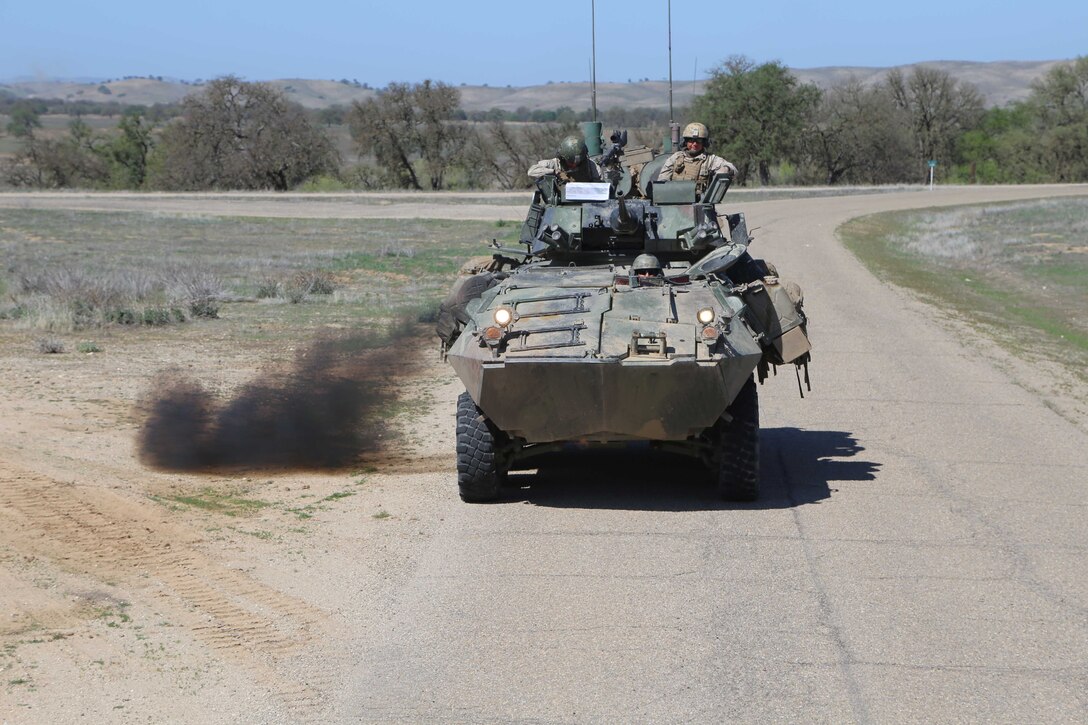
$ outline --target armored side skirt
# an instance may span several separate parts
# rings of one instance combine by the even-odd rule
[[[713,425],[731,403],[756,366],[761,355],[753,354],[716,361],[696,361],[690,358],[663,360],[620,360],[529,358],[493,361],[451,354],[449,359],[474,400],[498,428],[529,443],[580,440],[597,442],[627,440],[684,440]]]

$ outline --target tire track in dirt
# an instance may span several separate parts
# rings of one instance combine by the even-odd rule
[[[245,574],[215,563],[195,548],[203,539],[196,533],[161,516],[152,507],[107,490],[64,484],[6,461],[0,465],[0,549],[9,549],[51,560],[62,569],[110,582],[124,581],[130,591],[165,607],[170,615],[217,655],[233,660],[252,672],[258,683],[276,694],[292,714],[313,713],[324,699],[326,689],[319,680],[304,684],[291,681],[277,672],[302,647],[320,639],[324,616],[310,605],[264,585]]]

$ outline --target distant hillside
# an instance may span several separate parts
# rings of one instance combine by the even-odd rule
[[[145,105],[176,102],[198,89],[199,85],[144,78],[131,78],[100,83],[86,82],[43,81],[0,84],[0,94],[5,92],[18,97],[97,101],[114,100],[124,104]],[[1014,61],[985,63],[957,61],[935,61],[898,67],[907,72],[916,65],[924,65],[944,70],[956,78],[976,85],[989,105],[1000,106],[1029,96],[1031,83],[1056,65],[1067,61]],[[521,87],[460,86],[462,108],[470,112],[497,108],[511,112],[523,107],[533,110],[552,110],[565,106],[579,111],[591,106],[590,82],[570,82]],[[299,79],[281,79],[268,82],[281,89],[293,100],[308,108],[321,108],[374,97],[375,90],[342,81]],[[668,108],[668,84],[664,80],[626,83],[597,83],[597,107],[602,110],[614,107]],[[889,68],[853,67],[826,67],[792,70],[802,82],[810,82],[824,88],[853,76],[868,84],[882,80]],[[677,81],[674,86],[674,103],[677,107],[687,105],[695,95],[702,92],[703,82]]]
[[[981,92],[988,106],[1003,106],[1013,101],[1025,100],[1030,94],[1032,82],[1043,76],[1054,66],[1072,61],[1066,60],[1046,61],[1007,61],[986,63],[962,61],[939,61],[897,66],[907,74],[916,64],[943,70],[958,80],[972,83]],[[838,67],[809,69],[794,69],[793,73],[803,82],[812,82],[824,89],[853,75],[868,85],[883,80],[890,68]]]

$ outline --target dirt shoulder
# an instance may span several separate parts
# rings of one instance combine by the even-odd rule
[[[104,341],[102,353],[43,355],[36,351],[33,332],[8,328],[0,333],[5,384],[0,390],[0,601],[0,722],[140,721],[233,722],[318,720],[338,687],[346,634],[357,627],[378,626],[381,604],[440,515],[432,510],[448,498],[438,494],[454,465],[449,416],[456,394],[428,339],[426,364],[412,375],[412,388],[388,434],[395,439],[384,457],[330,473],[239,469],[206,474],[154,471],[141,464],[137,448],[141,400],[151,394],[162,370],[198,371],[202,383],[225,398],[281,362],[231,344],[228,335],[188,329],[183,333],[117,334]]]
[[[248,193],[244,192],[203,194],[160,193],[0,192],[0,208],[27,209],[58,209],[92,211],[139,211],[191,215],[353,219],[358,218],[440,218],[462,220],[522,220],[532,195],[528,191],[490,194],[446,192],[439,194],[411,193],[368,193],[301,194]],[[436,213],[436,203],[442,211]]]

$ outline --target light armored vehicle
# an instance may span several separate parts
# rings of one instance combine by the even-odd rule
[[[444,353],[467,389],[458,400],[456,429],[458,486],[463,501],[496,500],[510,467],[538,454],[560,450],[571,444],[616,446],[638,441],[702,459],[726,500],[753,501],[759,494],[759,419],[756,378],[762,383],[772,366],[793,364],[806,375],[810,349],[799,287],[781,282],[774,267],[748,254],[751,237],[742,213],[723,213],[719,207],[731,179],[718,173],[701,195],[692,181],[651,182],[664,158],[636,158],[642,169],[624,163],[625,134],[616,133],[602,161],[608,182],[561,184],[553,175],[541,178],[519,238],[523,249],[496,248],[490,261],[459,276],[440,311],[437,329]]]

